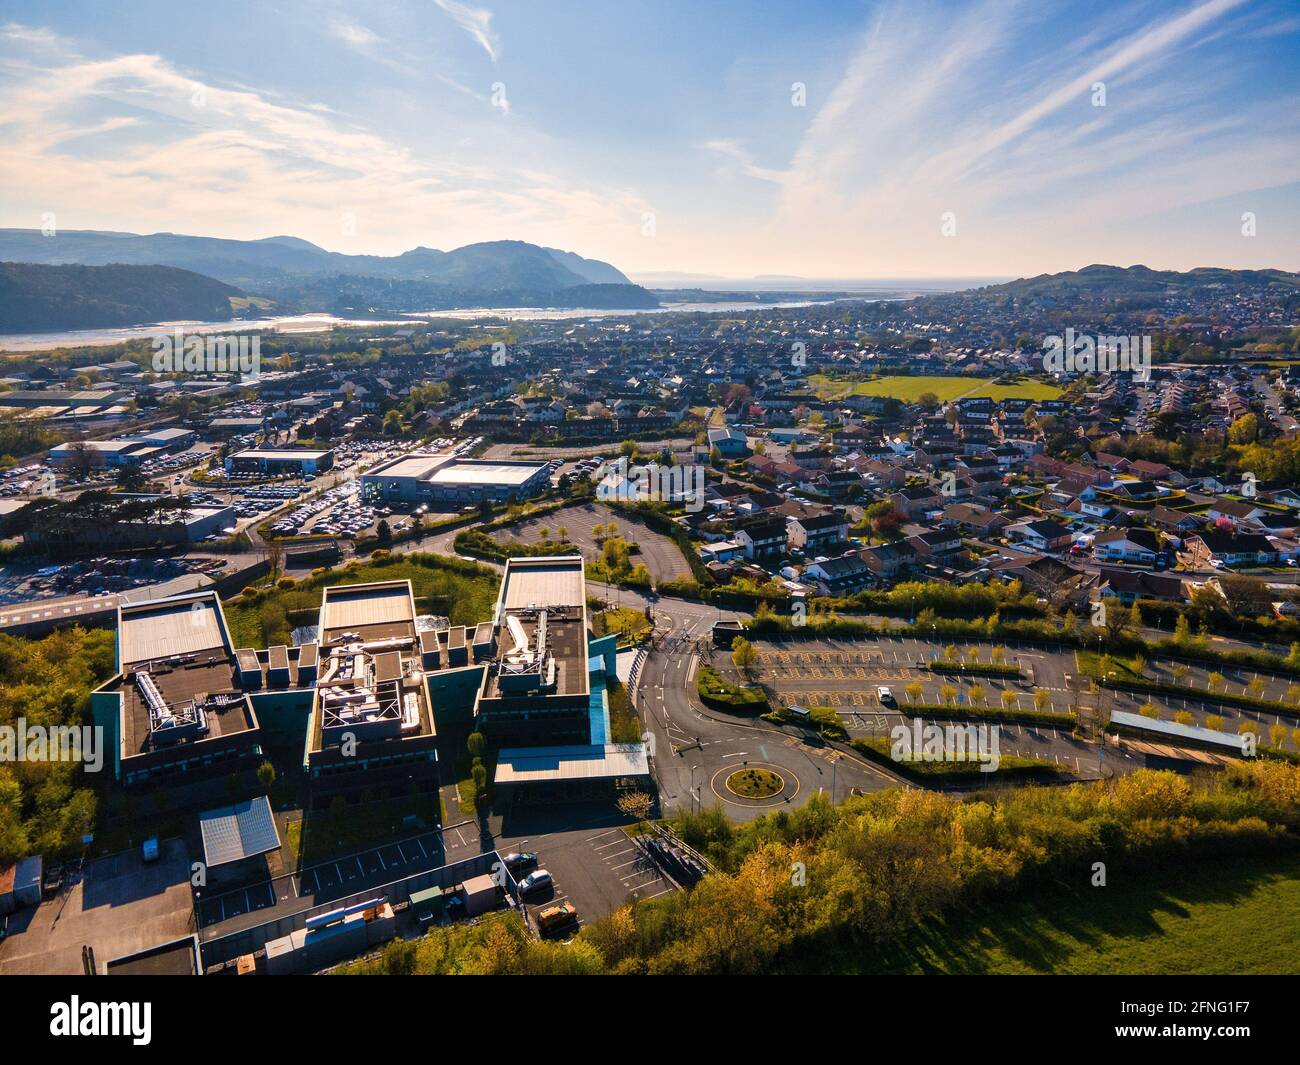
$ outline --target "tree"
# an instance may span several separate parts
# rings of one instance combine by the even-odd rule
[[[1221,715],[1215,714],[1209,714],[1205,720],[1205,727],[1215,731],[1221,731],[1225,724],[1224,719]]]
[[[909,701],[915,703],[920,701],[923,696],[924,690],[923,685],[917,681],[912,681],[905,686],[905,691],[908,697]]]
[[[976,683],[971,685],[968,690],[968,696],[972,705],[982,706],[986,703],[987,697],[987,693],[985,688],[980,684]]]
[[[1248,412],[1232,422],[1228,434],[1229,443],[1242,445],[1255,443],[1258,439],[1259,425],[1257,416],[1253,413]]]
[[[751,676],[758,662],[758,652],[752,643],[743,637],[737,636],[732,643],[732,663],[747,676]]]
[[[1277,748],[1281,748],[1285,741],[1287,734],[1287,727],[1279,723],[1274,723],[1269,729],[1269,738],[1271,746]]]
[[[1192,726],[1195,722],[1194,715],[1190,712],[1186,710],[1179,710],[1174,715],[1175,722],[1181,725],[1188,726]]]
[[[483,734],[478,731],[473,731],[467,738],[466,745],[468,751],[473,758],[481,760],[486,751],[486,740]]]
[[[1042,688],[1036,688],[1034,692],[1034,700],[1035,708],[1041,712],[1045,711],[1050,707],[1051,695],[1049,690]]]
[[[1207,681],[1207,685],[1210,691],[1217,692],[1225,683],[1225,677],[1220,673],[1216,671],[1212,671],[1208,674]]]
[[[991,663],[999,665],[1004,664],[1006,657],[1006,648],[1001,645],[997,645],[992,648],[991,655]]]
[[[1018,695],[1014,690],[1008,689],[1004,689],[1001,694],[1001,699],[1004,709],[1012,709],[1018,704]]]
[[[257,779],[262,788],[269,790],[274,784],[276,780],[276,772],[274,767],[270,761],[264,760],[259,766],[257,772]]]
[[[1139,713],[1144,717],[1155,720],[1159,720],[1160,714],[1158,707],[1153,702],[1146,702],[1139,708]]]
[[[1246,686],[1246,691],[1254,698],[1260,698],[1265,687],[1264,681],[1256,675]]]
[[[392,530],[386,519],[381,519],[377,526],[376,532],[378,545],[382,548],[388,548],[392,546],[393,540]]]
[[[946,705],[954,705],[958,692],[957,688],[951,684],[946,684],[941,685],[940,692],[941,702]]]
[[[620,812],[636,819],[638,823],[644,823],[649,817],[654,804],[651,796],[643,791],[628,791],[619,795],[616,804]]]

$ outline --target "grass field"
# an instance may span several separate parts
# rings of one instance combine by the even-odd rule
[[[1127,878],[1113,870],[1107,887],[1045,893],[1033,899],[994,899],[976,915],[930,924],[893,953],[844,965],[845,971],[900,973],[1001,974],[1300,974],[1300,952],[1296,950],[1295,930],[1300,927],[1300,854],[1271,858],[1206,864],[1193,874],[1187,868]]]
[[[892,376],[866,380],[833,379],[824,375],[813,375],[809,381],[822,399],[837,399],[851,394],[887,397],[914,404],[925,392],[933,393],[941,404],[964,396],[987,396],[995,400],[1010,398],[1026,398],[1032,400],[1056,398],[1062,393],[1060,388],[1040,381],[1028,380],[1006,385],[996,384],[985,378],[958,376]]]

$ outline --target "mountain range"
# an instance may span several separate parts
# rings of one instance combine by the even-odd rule
[[[27,332],[124,327],[157,321],[222,320],[233,316],[232,302],[242,295],[237,288],[200,274],[165,266],[125,265],[85,266],[0,262],[0,332]]]
[[[69,229],[48,237],[38,230],[0,229],[0,261],[58,266],[164,266],[204,275],[249,294],[274,300],[278,312],[321,311],[349,314],[414,312],[462,307],[531,307],[645,309],[659,306],[655,297],[608,263],[521,241],[480,242],[448,251],[420,246],[396,256],[350,255],[326,250],[301,238],[284,235],[249,241],[168,233],[144,234]]]

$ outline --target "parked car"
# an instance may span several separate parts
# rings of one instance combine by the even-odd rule
[[[519,883],[519,890],[521,895],[528,895],[549,888],[553,886],[553,879],[548,870],[538,869],[523,878]]]
[[[537,920],[538,930],[543,933],[567,926],[577,921],[577,909],[570,903],[564,902],[559,904],[542,909],[538,915]]]
[[[502,860],[505,865],[512,873],[535,866],[538,860],[538,855],[534,852],[513,852],[504,856]]]
[[[878,686],[877,691],[878,701],[883,705],[893,705],[895,701],[891,689],[885,686]]]

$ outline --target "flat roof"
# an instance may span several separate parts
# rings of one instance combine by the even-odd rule
[[[522,462],[516,463],[456,460],[437,469],[429,479],[434,484],[486,484],[520,486],[547,465],[541,462]]]
[[[531,606],[544,607],[560,606],[583,607],[586,603],[583,558],[575,555],[534,558],[512,558],[508,560],[501,588],[499,603],[506,610]],[[498,615],[498,622],[504,620]]]
[[[211,868],[278,849],[280,841],[267,796],[261,796],[232,805],[207,812],[199,815],[206,865]]]
[[[444,454],[424,453],[411,453],[395,459],[370,471],[366,476],[371,477],[382,477],[422,479],[441,465],[446,463],[450,457]]]
[[[120,662],[123,669],[135,664],[215,649],[229,652],[224,621],[216,594],[210,591],[140,604],[119,606],[118,627]]]
[[[647,751],[644,743],[626,744],[585,745],[502,749],[498,755],[494,781],[498,784],[645,776],[649,774]]]
[[[406,580],[385,582],[332,586],[325,589],[322,604],[320,636],[323,643],[340,631],[358,630],[370,626],[409,625],[413,636],[415,613],[410,583]]]
[[[201,974],[202,967],[197,936],[192,935],[107,961],[104,972],[108,975],[192,976]]]
[[[294,461],[302,459],[317,459],[332,454],[332,449],[317,450],[307,449],[258,449],[254,448],[239,452],[232,456],[233,459],[244,458],[251,458],[290,461]]]

